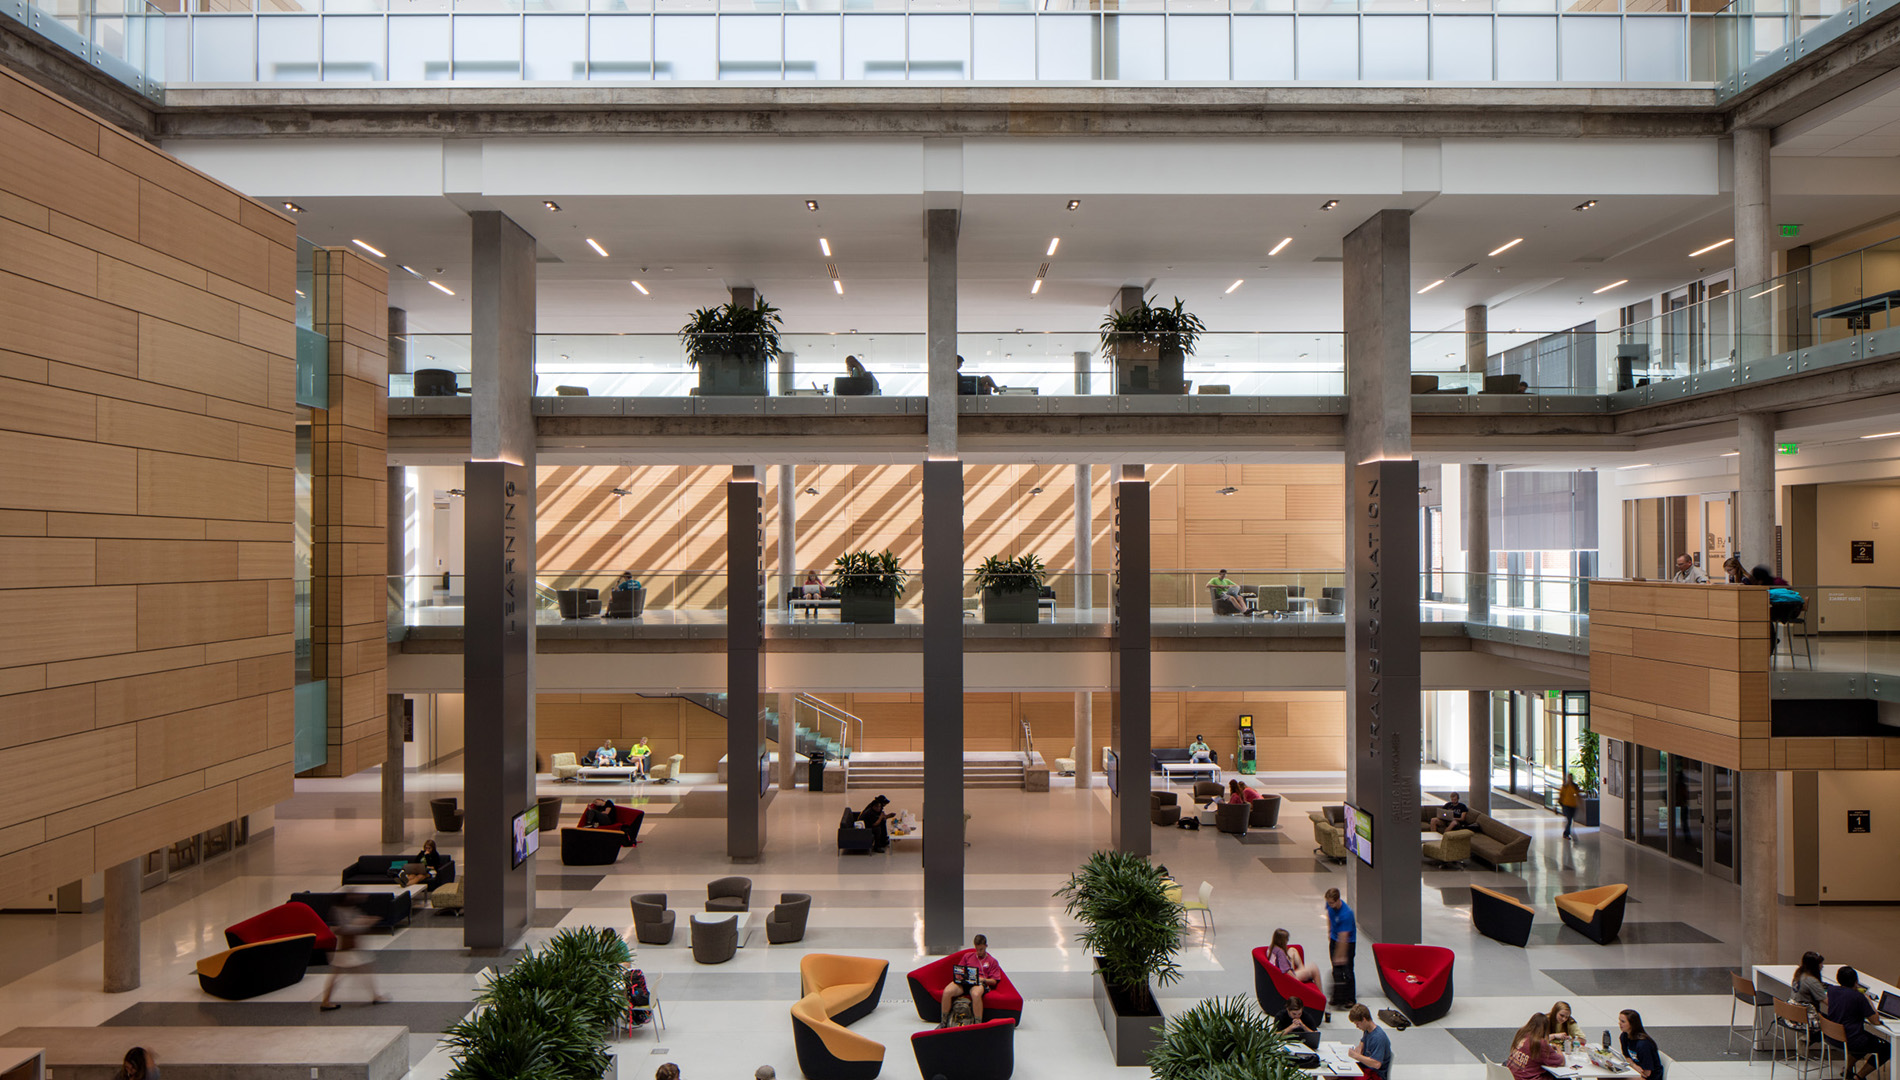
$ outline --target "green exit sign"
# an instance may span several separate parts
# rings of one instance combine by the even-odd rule
[[[1794,224],[1784,223],[1779,225],[1780,231],[1780,235],[1785,238],[1792,238],[1798,236],[1801,226],[1800,224]]]
[[[1798,443],[1789,442],[1777,444],[1777,453],[1784,455],[1794,455],[1798,454]]]

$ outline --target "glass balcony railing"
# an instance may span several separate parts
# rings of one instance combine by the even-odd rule
[[[1122,0],[1114,11],[1092,0],[596,0],[292,0],[259,11],[241,0],[183,0],[188,9],[170,26],[169,50],[178,83],[308,83],[863,82],[1125,83],[1188,82],[1404,82],[1679,83],[1712,80],[1716,35],[1684,0],[1632,0],[1604,5],[1591,0]]]
[[[15,0],[0,5],[0,13],[24,24],[58,46],[83,59],[87,65],[111,77],[154,101],[162,101],[166,75],[168,28],[166,9],[145,0]]]

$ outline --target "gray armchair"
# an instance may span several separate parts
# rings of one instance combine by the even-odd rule
[[[1246,835],[1249,826],[1250,810],[1249,804],[1224,802],[1215,809],[1215,822],[1218,832]]]
[[[1174,825],[1179,821],[1181,814],[1177,793],[1170,791],[1150,791],[1151,821],[1156,826]]]
[[[463,825],[463,812],[458,805],[458,800],[455,796],[430,799],[431,811],[436,831],[441,832],[461,832]]]
[[[703,916],[695,915],[690,921],[691,948],[696,962],[702,964],[718,964],[731,960],[735,954],[738,942],[737,929],[737,920],[733,918],[716,918],[711,922],[702,921]]]
[[[667,909],[667,898],[665,894],[649,893],[631,895],[630,904],[635,927],[636,940],[643,944],[665,945],[671,943],[675,928],[676,912]]]
[[[801,941],[805,935],[812,897],[808,894],[792,893],[782,893],[779,901],[766,920],[766,932],[768,944],[779,944]]]
[[[1205,800],[1224,796],[1227,787],[1217,781],[1209,781],[1204,780],[1195,782],[1193,789],[1193,797],[1197,805]]]
[[[708,898],[704,907],[707,912],[748,912],[752,883],[748,877],[726,877],[710,882],[707,888]]]
[[[1276,828],[1281,807],[1281,795],[1267,793],[1260,796],[1257,800],[1250,804],[1249,828]]]

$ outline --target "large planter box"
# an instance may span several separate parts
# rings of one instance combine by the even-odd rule
[[[766,392],[766,365],[763,359],[755,355],[732,354],[705,354],[697,357],[698,396],[764,396]]]
[[[1039,589],[1033,588],[1002,591],[986,587],[982,592],[982,622],[989,624],[1014,623],[1035,623],[1039,621]]]
[[[1117,394],[1182,394],[1186,392],[1184,370],[1185,353],[1178,349],[1122,345],[1115,347],[1116,389]]]
[[[1148,1014],[1132,1014],[1118,995],[1109,990],[1098,970],[1093,976],[1094,999],[1116,1066],[1147,1066],[1147,1053],[1160,1041],[1160,1029],[1166,1025],[1165,1017],[1158,1009]]]
[[[1576,824],[1588,827],[1600,827],[1600,798],[1595,796],[1582,796],[1580,800],[1580,804]]]
[[[895,622],[896,596],[880,591],[862,590],[845,587],[840,590],[840,621],[846,623],[873,624],[890,624]]]

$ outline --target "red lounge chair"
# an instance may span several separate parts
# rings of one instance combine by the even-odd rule
[[[1453,976],[1454,954],[1451,949],[1429,945],[1385,944],[1374,943],[1372,948],[1381,986],[1387,998],[1415,1024],[1423,1024],[1444,1017],[1453,1003]]]
[[[974,951],[968,949],[942,958],[909,972],[908,981],[919,1018],[930,1023],[942,1022],[941,995],[951,981],[952,969]],[[984,1020],[1008,1019],[1020,1022],[1023,1006],[1023,998],[1004,973],[997,987],[984,993],[983,1014]]]

